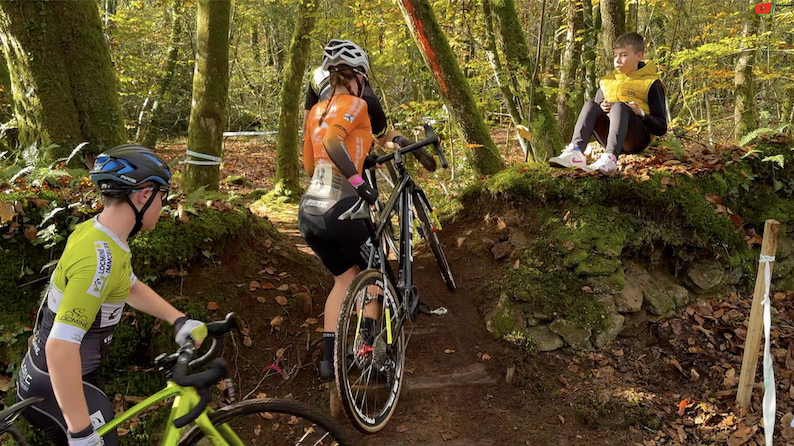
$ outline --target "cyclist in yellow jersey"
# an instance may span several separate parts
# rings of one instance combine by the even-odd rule
[[[109,150],[99,156],[89,176],[102,192],[104,209],[97,217],[79,225],[68,239],[66,248],[52,276],[42,309],[39,313],[33,341],[20,369],[17,392],[20,398],[42,396],[46,399],[23,414],[56,445],[89,446],[104,444],[110,446],[119,444],[115,431],[100,439],[94,431],[114,417],[114,413],[104,392],[98,369],[107,354],[115,326],[119,323],[125,304],[175,325],[177,343],[182,345],[189,336],[198,342],[206,336],[206,327],[202,322],[189,319],[136,277],[132,270],[128,239],[141,230],[150,231],[154,229],[167,196],[171,178],[167,164],[150,149],[134,145],[122,145]]]

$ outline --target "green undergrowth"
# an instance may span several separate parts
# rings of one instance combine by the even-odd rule
[[[594,395],[583,394],[577,397],[573,403],[574,412],[583,421],[593,426],[604,427],[614,429],[625,429],[631,426],[643,426],[655,431],[661,428],[662,419],[638,402],[610,398],[605,401],[600,400]]]
[[[515,166],[469,186],[449,209],[455,209],[451,219],[481,220],[484,215],[502,215],[504,209],[518,208],[520,218],[508,224],[524,232],[528,242],[511,250],[495,294],[506,293],[510,301],[501,300],[495,313],[513,320],[493,321],[499,333],[520,333],[540,322],[563,318],[597,334],[616,311],[604,296],[619,293],[627,282],[622,265],[626,259],[638,259],[652,265],[666,258],[685,262],[716,258],[727,268],[741,268],[744,287],[754,278],[758,252],[745,245],[745,230],[755,229],[760,235],[766,219],[774,218],[783,224],[783,234],[794,220],[794,161],[789,143],[763,142],[749,152],[725,152],[722,169],[699,175],[671,175],[670,171],[650,169],[645,179],[595,176],[572,177],[552,175],[556,170],[537,163]],[[730,219],[728,210],[740,218]],[[718,203],[726,208],[721,213]]]

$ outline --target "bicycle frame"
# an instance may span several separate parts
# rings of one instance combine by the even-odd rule
[[[400,176],[388,202],[380,213],[381,217],[376,226],[369,218],[365,220],[369,232],[373,249],[369,256],[368,267],[372,268],[376,266],[376,258],[382,259],[379,266],[382,272],[393,285],[398,295],[400,312],[397,316],[396,326],[392,327],[392,319],[388,305],[386,309],[387,329],[387,345],[392,346],[394,341],[393,333],[399,333],[412,310],[412,306],[416,304],[414,296],[418,296],[413,283],[412,267],[413,259],[413,215],[414,197],[419,196],[425,203],[430,204],[420,187],[415,183],[402,162],[396,162]],[[394,271],[386,258],[381,241],[383,233],[389,223],[389,217],[394,209],[399,203],[400,235],[399,277],[395,277]],[[384,286],[384,299],[392,299],[396,296],[388,296],[388,288]],[[364,312],[359,312],[358,325],[359,330]],[[432,208],[427,206],[428,210],[432,213]]]
[[[98,430],[98,434],[102,436],[115,429],[125,422],[158,403],[172,397],[174,399],[168,420],[165,428],[161,445],[166,446],[177,445],[183,430],[174,426],[174,420],[188,413],[192,407],[198,404],[200,397],[194,388],[180,386],[172,381],[169,381],[164,389],[147,398],[107,423]],[[214,445],[228,446],[244,446],[242,441],[228,425],[213,426],[208,416],[215,411],[208,407],[194,422]]]

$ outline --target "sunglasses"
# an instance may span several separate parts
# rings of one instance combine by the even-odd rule
[[[155,192],[162,192],[161,201],[162,199],[161,205],[165,206],[168,200],[169,193],[170,189],[166,186],[151,186],[149,187],[134,189],[130,192],[139,192],[145,190],[151,190]]]

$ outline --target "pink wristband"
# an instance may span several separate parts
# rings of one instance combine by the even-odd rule
[[[357,187],[363,183],[364,183],[362,176],[357,174],[349,179],[350,183],[355,187]]]

